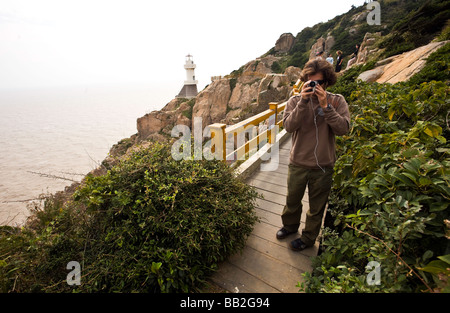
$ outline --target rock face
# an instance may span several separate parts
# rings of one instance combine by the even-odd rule
[[[269,55],[249,62],[233,74],[225,77],[216,79],[193,99],[176,98],[169,102],[162,110],[149,113],[137,120],[138,135],[136,141],[151,140],[162,140],[170,137],[172,128],[176,125],[186,125],[193,128],[194,117],[202,117],[202,127],[215,123],[231,124],[268,109],[268,102],[281,102],[287,100],[293,84],[298,80],[301,70],[295,67],[288,67],[284,74],[272,74],[272,65],[279,60],[277,56]],[[290,39],[285,39],[288,44]]]
[[[309,60],[316,58],[317,53],[319,52],[323,52],[323,57],[326,58],[328,54],[332,52],[331,50],[335,43],[335,39],[332,35],[328,35],[326,39],[322,37],[319,38],[316,42],[311,48],[309,58]]]
[[[275,62],[279,60],[279,58],[271,55],[262,58],[258,58],[254,60],[249,62],[242,67],[242,71],[241,75],[237,78],[238,82],[244,84],[250,84],[265,77],[266,74],[272,73],[272,66]]]
[[[247,107],[250,104],[256,100],[255,96],[258,92],[259,80],[253,83],[245,84],[238,82],[233,90],[233,91],[228,104],[229,108],[233,110]]]
[[[276,102],[280,99],[287,99],[289,96],[290,88],[289,83],[288,76],[283,74],[267,74],[264,78],[259,85],[258,92],[258,105],[267,107],[270,102]]]
[[[407,80],[422,69],[426,62],[426,58],[432,53],[450,41],[446,41],[444,42],[433,42],[429,44],[404,53],[377,62],[377,66],[375,69],[361,73],[358,78],[364,81],[372,82],[375,81],[379,83],[389,83],[393,84],[398,82]]]
[[[377,56],[380,51],[379,49],[375,47],[375,43],[381,38],[381,33],[379,32],[377,33],[366,33],[360,47],[357,59],[356,64],[366,63],[367,62],[371,59]]]
[[[377,67],[377,68],[370,70],[364,72],[359,75],[358,78],[366,82],[374,82],[383,75],[383,73],[384,67]]]
[[[275,74],[272,70],[273,65],[280,60],[281,56],[269,55],[249,62],[238,70],[223,78],[217,78],[193,99],[176,98],[169,102],[162,110],[149,113],[137,120],[138,135],[134,137],[135,142],[146,140],[166,140],[171,137],[171,130],[176,125],[188,125],[192,130],[194,117],[202,117],[202,127],[215,123],[232,124],[268,109],[268,102],[281,102],[288,99],[293,85],[300,77],[301,69],[294,67],[288,67],[283,74]],[[361,74],[358,78],[368,82],[393,83],[406,80],[424,67],[426,57],[447,42],[436,42],[419,48],[378,62],[376,68]],[[356,64],[361,64],[378,57],[381,50],[376,49],[376,43],[381,35],[377,33],[373,34],[367,32],[361,45]],[[310,59],[315,58],[318,51],[331,52],[335,41],[329,34],[326,39],[322,37],[311,47]],[[275,51],[281,54],[291,50],[296,38],[291,34],[282,34],[275,44]],[[354,17],[361,20],[366,16],[362,14]]]
[[[142,117],[137,119],[137,126],[138,134],[132,138],[136,143],[148,140],[164,141],[171,137],[171,131],[175,125],[186,125],[193,129],[194,117],[202,117],[202,127],[215,123],[232,124],[268,109],[268,103],[286,101],[289,97],[293,85],[300,77],[301,69],[291,66],[287,68],[283,74],[275,74],[272,69],[273,65],[280,60],[280,56],[268,55],[249,62],[236,71],[224,77],[215,77],[211,83],[193,99],[176,98],[169,102],[163,109],[149,113]],[[288,52],[294,44],[295,38],[291,33],[285,33],[280,36],[275,45],[275,52],[282,54]],[[332,46],[335,40],[330,36],[324,43],[325,47]]]
[[[149,113],[140,118],[137,119],[137,128],[138,132],[136,140],[141,141],[146,139],[163,140],[165,134],[170,136],[173,125],[185,125],[190,126],[190,120],[189,116],[192,111],[192,100],[177,98],[169,102],[162,110]]]
[[[280,36],[275,45],[275,52],[280,53],[286,53],[290,51],[290,50],[293,46],[295,41],[295,37],[290,33],[285,33]]]
[[[208,125],[214,122],[223,122],[227,112],[227,107],[231,94],[230,79],[221,79],[223,80],[218,80],[210,84],[206,89],[199,93],[196,99],[192,114],[193,117],[202,117],[202,122],[204,126]]]

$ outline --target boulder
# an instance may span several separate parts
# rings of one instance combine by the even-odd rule
[[[243,66],[243,69],[242,73],[238,79],[238,82],[244,84],[251,84],[255,82],[260,80],[265,77],[265,75],[272,72],[271,66],[272,68],[273,63],[279,60],[279,58],[272,55],[270,55],[262,58],[258,58],[254,60],[249,62]]]
[[[356,62],[356,64],[366,63],[367,62],[372,58],[376,57],[380,51],[380,50],[375,47],[375,44],[381,36],[381,32],[373,33],[368,33],[370,32],[366,33],[362,42],[359,49],[358,56]]]
[[[327,57],[328,53],[331,53],[331,50],[335,43],[335,40],[333,36],[329,35],[328,35],[326,39],[322,37],[319,38],[312,46],[310,52],[309,60],[316,58],[317,53],[319,52],[323,52],[323,55],[322,55],[324,59]]]
[[[218,122],[222,122],[225,118],[227,112],[227,108],[228,102],[231,96],[230,79],[221,79],[213,82],[206,88],[197,95],[196,101],[194,107],[193,105],[192,117],[202,117],[202,121],[204,128],[207,125]],[[193,118],[192,121],[193,124]]]
[[[368,10],[364,11],[359,13],[357,13],[351,17],[350,21],[353,22],[361,22],[365,20],[366,20],[367,16],[369,12],[370,11],[366,11]]]
[[[280,102],[287,99],[289,97],[290,87],[289,88],[290,82],[287,76],[282,74],[267,74],[261,82],[259,86],[258,93],[258,101],[257,99],[258,106],[266,106],[268,109],[268,104],[271,102]]]
[[[173,124],[174,120],[173,115],[167,112],[161,111],[154,111],[147,114],[142,117],[137,119],[137,123],[138,137],[140,141],[146,139],[150,135],[154,133],[158,133],[167,126]]]
[[[424,66],[426,62],[426,58],[432,53],[450,41],[445,41],[443,42],[433,42],[429,44],[404,53],[381,60],[376,63],[376,67],[374,69],[361,73],[358,78],[364,81],[371,82],[375,81],[379,83],[389,83],[393,84],[402,81],[406,81],[415,74],[419,72]]]
[[[293,85],[300,77],[302,69],[297,67],[292,66],[288,66],[290,67],[287,67],[284,73],[287,77],[289,82],[290,82],[290,85]]]
[[[310,52],[309,60],[316,58],[317,53],[320,52],[324,52],[325,54],[325,44],[326,40],[322,37],[320,37],[312,46]]]
[[[295,41],[295,37],[290,33],[285,33],[280,36],[275,45],[275,52],[280,53],[286,53],[290,51],[290,50],[293,46]]]
[[[366,71],[360,74],[357,79],[359,79],[366,82],[374,82],[383,75],[384,70],[384,66],[379,66],[381,67],[377,67],[371,70]]]
[[[259,81],[255,81],[254,83],[250,84],[245,84],[238,82],[233,90],[233,91],[228,104],[229,108],[234,109],[244,109],[249,106],[252,102],[256,101],[257,95],[258,93]]]
[[[391,62],[384,66],[383,74],[379,77],[376,81],[380,83],[389,83],[393,84],[398,82],[407,80],[415,74],[419,72],[424,66],[426,62],[426,58],[432,53],[450,41],[446,41],[444,42],[433,42],[429,44],[404,53],[397,56],[391,60]]]

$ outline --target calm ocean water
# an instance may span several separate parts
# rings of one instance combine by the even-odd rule
[[[0,225],[8,224],[13,225],[22,223],[29,214],[25,200],[37,198],[41,194],[62,190],[72,182],[64,180],[44,177],[34,173],[60,176],[79,181],[83,176],[96,167],[106,156],[113,144],[136,133],[136,119],[151,111],[160,109],[174,97],[176,91],[167,86],[147,86],[115,87],[66,87],[20,90],[0,90]]]

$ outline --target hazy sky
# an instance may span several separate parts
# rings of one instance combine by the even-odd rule
[[[160,83],[178,83],[181,87],[185,77],[184,62],[186,54],[191,53],[197,66],[196,76],[199,81],[199,90],[209,83],[211,76],[227,74],[270,49],[282,33],[289,32],[295,35],[305,27],[326,21],[349,10],[352,5],[359,6],[364,4],[364,0],[299,1],[231,0],[225,1],[189,0],[146,1],[128,0],[0,0],[0,88],[63,85],[79,85],[119,83],[155,84]]]

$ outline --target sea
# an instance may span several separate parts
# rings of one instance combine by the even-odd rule
[[[154,110],[159,110],[175,96],[177,88],[171,85],[137,84],[135,85],[120,85],[56,87],[12,89],[0,89],[0,225],[21,226],[30,214],[30,207],[43,202],[38,200],[43,195],[63,190],[74,181],[79,181],[88,173],[99,166],[114,144],[137,133],[136,119]]]

